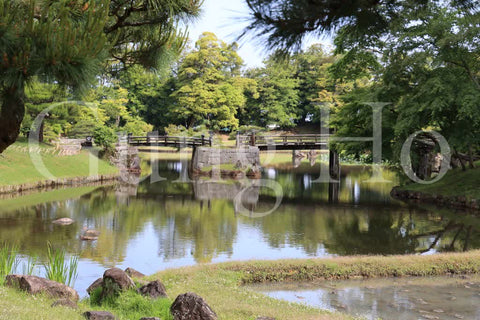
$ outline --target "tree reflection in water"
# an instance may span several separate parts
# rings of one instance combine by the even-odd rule
[[[174,261],[189,258],[198,263],[232,259],[252,258],[252,253],[259,252],[255,258],[268,259],[273,255],[286,258],[330,255],[425,253],[439,251],[461,251],[480,247],[478,218],[466,213],[434,208],[409,207],[390,198],[389,191],[396,180],[394,172],[385,173],[392,184],[370,184],[361,182],[370,178],[369,169],[351,167],[338,185],[312,183],[319,175],[302,172],[276,172],[276,181],[282,186],[284,193],[282,204],[273,214],[254,219],[237,213],[235,195],[246,187],[250,188],[243,198],[244,205],[253,210],[266,211],[273,206],[275,199],[272,190],[237,181],[180,183],[171,183],[178,178],[179,173],[164,166],[161,174],[167,181],[151,184],[146,180],[136,187],[119,185],[102,187],[70,200],[43,202],[0,211],[0,242],[18,243],[23,254],[37,255],[44,258],[46,241],[65,248],[69,253],[79,253],[81,257],[105,266],[117,265],[129,259],[127,247],[135,241],[141,241],[144,250],[154,250],[142,260],[154,256],[163,261]],[[83,242],[78,239],[84,227],[100,230],[100,236],[97,242]],[[51,221],[60,217],[72,217],[76,222],[69,226],[53,226]],[[252,237],[256,240],[256,247],[241,242]],[[148,230],[152,230],[155,243],[147,241]]]

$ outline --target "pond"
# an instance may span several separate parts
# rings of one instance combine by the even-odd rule
[[[384,169],[384,176],[391,182],[381,183],[364,182],[371,177],[371,168],[359,166],[343,166],[340,184],[315,183],[320,171],[302,167],[294,170],[264,169],[262,181],[213,181],[203,178],[185,183],[185,163],[172,161],[160,161],[154,165],[163,181],[153,183],[147,178],[138,185],[121,184],[53,191],[0,201],[0,241],[19,245],[22,256],[38,256],[40,262],[45,260],[47,241],[57,247],[64,247],[68,253],[80,255],[79,274],[75,287],[83,297],[85,289],[109,267],[131,267],[148,274],[168,268],[233,260],[299,258],[365,254],[398,254],[419,253],[430,254],[441,251],[458,251],[480,248],[479,225],[478,218],[461,212],[408,206],[391,198],[389,192],[398,182],[397,174]],[[96,229],[101,233],[97,241],[83,241],[79,238],[85,229]],[[69,217],[76,221],[72,225],[64,226],[52,224],[53,219]],[[277,203],[279,208],[266,215]]]
[[[274,298],[308,305],[329,311],[338,311],[371,320],[380,319],[393,320],[440,319],[444,320],[467,319],[480,319],[480,279],[477,277],[465,279],[449,277],[434,277],[421,279],[409,278],[362,280],[354,280],[316,283],[279,284],[251,286],[253,290],[261,292]]]

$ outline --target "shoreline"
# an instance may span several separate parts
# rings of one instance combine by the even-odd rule
[[[160,280],[165,286],[170,304],[180,294],[187,292],[194,292],[203,298],[218,315],[220,319],[238,320],[255,319],[260,316],[283,320],[291,319],[306,320],[318,319],[327,320],[341,320],[354,319],[356,316],[340,311],[329,311],[301,304],[282,301],[253,290],[249,285],[261,283],[292,283],[306,281],[320,281],[353,280],[381,278],[408,278],[421,280],[426,277],[445,276],[462,279],[469,279],[474,275],[480,274],[480,249],[467,252],[457,253],[440,253],[433,255],[427,255],[351,256],[324,258],[236,261],[213,264],[203,264],[164,270],[141,279],[145,281]],[[4,296],[0,305],[11,318],[27,319],[34,307],[29,304],[36,300],[35,308],[49,310],[49,318],[53,320],[67,319],[81,319],[81,313],[92,308],[88,300],[79,301],[79,309],[47,308],[54,300],[41,296],[40,299],[12,289],[0,286],[0,297]],[[106,310],[119,316],[126,310],[112,306],[100,306],[92,309]],[[122,299],[123,304],[129,300]]]
[[[338,311],[332,312],[274,299],[252,290],[248,285],[275,283],[286,283],[346,280],[355,280],[381,278],[406,278],[419,279],[435,276],[467,277],[480,274],[480,249],[467,252],[455,253],[440,253],[433,255],[425,255],[357,256],[305,259],[253,260],[191,266],[164,270],[146,277],[149,280],[160,280],[166,286],[168,294],[174,297],[185,292],[194,292],[203,297],[222,319],[230,319],[234,320],[253,319],[259,315],[281,319],[353,319],[354,316]]]
[[[440,206],[444,206],[455,209],[464,209],[476,211],[480,211],[480,199],[469,199],[465,196],[451,196],[418,191],[414,190],[405,189],[405,187],[397,186],[391,189],[390,195],[394,198],[406,202],[433,204]]]
[[[108,174],[104,175],[83,176],[63,178],[59,178],[54,180],[43,180],[35,182],[15,185],[0,186],[0,195],[18,194],[19,197],[26,191],[50,189],[55,189],[59,187],[73,187],[82,186],[90,184],[100,183],[119,180],[120,174]]]

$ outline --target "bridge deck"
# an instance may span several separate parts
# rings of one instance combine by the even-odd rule
[[[313,134],[303,134],[299,135],[287,135],[275,136],[271,135],[267,136],[249,135],[239,135],[237,138],[237,146],[255,146],[262,150],[310,150],[315,149],[319,150],[328,148],[328,139],[329,135]]]
[[[162,146],[182,148],[189,147],[212,146],[212,139],[210,138],[208,139],[204,137],[186,137],[164,136],[129,136],[127,139],[128,144],[132,146]]]

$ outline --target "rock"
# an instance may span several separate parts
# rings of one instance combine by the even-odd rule
[[[170,311],[173,316],[174,320],[217,320],[217,315],[208,305],[202,298],[194,293],[186,293],[178,296],[177,297],[174,302],[171,306]]]
[[[84,241],[94,241],[98,240],[98,237],[94,236],[86,236],[82,235],[81,237],[80,235],[80,239]]]
[[[142,278],[146,276],[142,273],[132,268],[128,268],[124,270],[126,271],[124,272],[128,273],[126,274],[132,278]]]
[[[54,298],[61,298],[68,299],[72,301],[78,301],[79,297],[78,293],[73,289],[64,284],[43,278],[35,276],[25,275],[7,275],[5,281],[5,285],[23,290],[31,294],[37,294],[42,293]]]
[[[118,268],[112,268],[107,270],[106,270],[103,276],[102,291],[102,299],[108,296],[115,295],[120,292],[128,290],[135,287],[133,280],[122,270]]]
[[[59,306],[71,308],[73,309],[77,309],[78,307],[76,303],[68,299],[58,299],[60,300],[56,300],[51,306],[52,307],[57,307]]]
[[[87,237],[98,237],[100,234],[100,232],[96,230],[92,229],[87,229],[88,230],[84,231],[84,234],[83,235]]]
[[[61,219],[54,220],[52,223],[60,225],[69,225],[75,222],[74,221],[74,220],[70,218],[59,218]]]
[[[87,311],[83,313],[83,315],[86,319],[93,320],[114,320],[116,319],[114,315],[109,312],[105,311]]]
[[[156,299],[157,298],[163,298],[167,297],[166,289],[164,285],[159,281],[155,280],[143,286],[139,289],[139,292],[144,296],[145,296]]]
[[[102,287],[103,283],[103,278],[99,278],[93,282],[86,290],[89,295],[96,289],[100,287]]]

